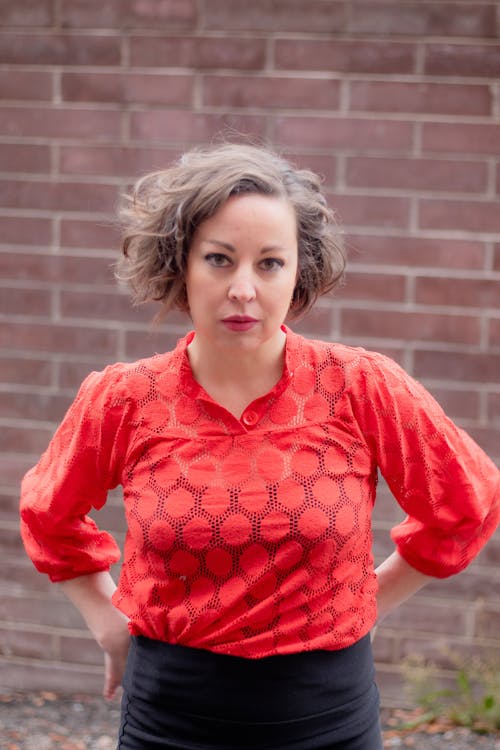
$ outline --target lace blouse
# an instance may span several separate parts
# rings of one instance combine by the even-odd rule
[[[213,400],[193,378],[186,351],[193,332],[180,340],[174,351],[130,364],[119,363],[88,376],[44,455],[23,479],[21,507],[23,542],[36,567],[56,581],[106,569],[120,558],[116,542],[87,515],[92,508],[102,508],[110,489],[122,484],[127,524],[124,559],[113,603],[130,618],[130,632],[156,639],[251,658],[316,649],[339,649],[353,644],[369,631],[376,618],[376,582],[372,553],[371,517],[379,469],[407,517],[391,531],[398,550],[411,566],[430,576],[445,577],[464,569],[494,532],[499,520],[499,471],[472,439],[448,419],[429,393],[389,358],[362,349],[309,340],[287,330],[285,367],[280,381],[268,394],[250,403],[239,420]]]

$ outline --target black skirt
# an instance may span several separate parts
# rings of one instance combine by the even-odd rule
[[[366,636],[352,647],[336,651],[321,650],[259,659],[245,659],[138,637],[132,639],[123,686],[122,713],[118,750],[293,750],[382,750],[379,716],[378,691],[375,684],[370,638]]]

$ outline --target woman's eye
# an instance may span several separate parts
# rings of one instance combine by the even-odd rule
[[[276,270],[283,267],[285,263],[281,259],[273,258],[267,258],[261,261],[261,266],[266,270]]]
[[[229,265],[230,261],[228,257],[221,253],[210,253],[205,256],[206,261],[213,266],[218,267],[223,267]]]

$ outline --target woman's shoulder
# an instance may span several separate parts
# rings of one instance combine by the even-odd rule
[[[292,341],[293,357],[290,356],[292,368],[296,371],[304,368],[309,371],[314,371],[321,386],[330,391],[335,386],[335,393],[366,395],[373,391],[390,391],[394,389],[408,393],[419,389],[416,383],[395,360],[383,353],[348,344],[303,337],[295,334]]]
[[[95,394],[107,395],[107,399],[115,402],[125,400],[135,400],[144,398],[152,391],[157,391],[159,381],[177,379],[181,368],[176,350],[158,354],[132,361],[119,361],[108,365],[99,371],[93,371],[85,378],[80,389],[80,395],[92,399]]]
[[[371,370],[374,366],[384,368],[399,367],[396,362],[382,353],[361,347],[338,342],[305,337],[293,332],[291,342],[297,360],[301,359],[313,366],[322,366],[335,365],[361,371]]]

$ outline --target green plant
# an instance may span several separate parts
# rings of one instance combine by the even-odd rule
[[[500,730],[500,670],[498,664],[476,658],[466,659],[455,656],[450,657],[455,670],[452,677],[451,686],[445,688],[436,663],[426,662],[422,657],[417,656],[407,659],[403,666],[403,670],[408,691],[412,699],[422,711],[415,723],[420,723],[445,719],[456,725],[465,726],[481,733],[495,732]]]

